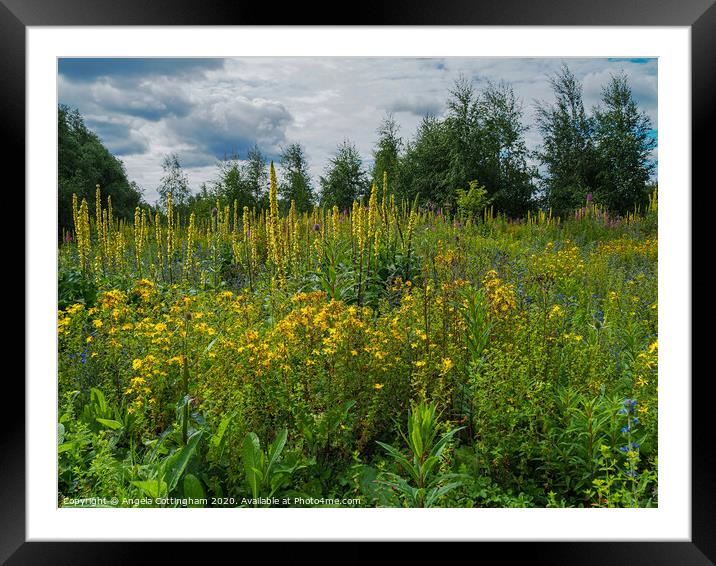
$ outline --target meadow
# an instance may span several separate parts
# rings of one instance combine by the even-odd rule
[[[646,209],[614,218],[590,200],[564,219],[544,210],[515,221],[487,208],[479,214],[465,214],[394,199],[386,182],[348,210],[314,207],[311,212],[280,211],[272,173],[269,209],[261,211],[219,200],[208,215],[174,208],[170,198],[164,211],[137,207],[133,223],[118,219],[98,186],[95,202],[72,200],[73,229],[63,232],[58,250],[58,505],[85,507],[87,498],[104,498],[102,505],[133,506],[579,507],[657,507],[657,198],[654,192]]]

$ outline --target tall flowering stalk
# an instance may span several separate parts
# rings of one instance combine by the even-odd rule
[[[113,223],[114,223],[112,203],[111,195],[107,195],[107,209],[109,222],[108,233],[111,238],[113,230]]]
[[[368,244],[370,247],[368,265],[370,266],[371,256],[374,260],[374,265],[377,270],[378,258],[380,250],[380,210],[378,200],[378,191],[377,186],[373,184],[369,201],[368,224]]]
[[[296,273],[298,269],[298,265],[300,249],[299,222],[297,215],[296,205],[294,200],[292,200],[289,212],[288,223],[289,249],[290,265],[292,273]]]
[[[281,250],[281,241],[280,220],[278,207],[277,184],[275,169],[272,161],[270,167],[269,215],[268,224],[268,245],[271,260],[275,268],[279,285],[285,284],[285,274],[282,268],[283,264]]]
[[[188,229],[184,269],[184,278],[188,280],[191,274],[193,265],[193,253],[195,233],[196,229],[195,224],[195,213],[192,212],[190,216]]]
[[[337,205],[334,205],[332,211],[332,234],[334,242],[337,240],[339,232],[340,222],[340,215],[339,210]]]
[[[156,211],[154,221],[155,235],[155,239],[157,254],[158,267],[159,271],[164,278],[164,260],[162,251],[163,251],[162,237],[161,220],[160,213]]]
[[[95,228],[98,241],[99,241],[102,229],[102,220],[101,193],[100,186],[101,185],[97,184],[95,194]]]
[[[417,195],[410,209],[407,231],[406,241],[407,253],[407,260],[406,279],[410,279],[411,259],[413,238],[415,226],[418,220],[417,201]]]
[[[91,269],[90,260],[91,240],[90,227],[90,223],[88,205],[86,199],[83,199],[81,204],[77,213],[77,223],[75,227],[80,267],[83,273],[87,274]]]
[[[388,243],[389,249],[392,249],[393,259],[394,261],[397,247],[398,231],[398,213],[396,203],[393,195],[390,195],[389,199],[388,220],[388,227],[387,225],[388,233]]]
[[[173,205],[171,192],[167,197],[167,231],[166,235],[167,249],[166,256],[170,282],[173,282],[173,278],[172,267],[174,251],[174,242]]]
[[[388,195],[388,178],[387,171],[384,171],[383,176],[383,186],[381,206],[381,215],[384,223],[388,222],[387,221],[387,217]]]
[[[73,193],[72,200],[72,204],[73,226],[75,231],[74,234],[74,239],[76,243],[78,240],[78,234],[77,229],[79,225],[79,217],[78,198],[76,194],[77,193]]]
[[[101,195],[100,185],[97,183],[95,194],[95,217],[94,221],[96,238],[96,244],[94,258],[95,268],[97,271],[101,271],[104,264],[104,251],[105,247],[104,242],[102,214]]]

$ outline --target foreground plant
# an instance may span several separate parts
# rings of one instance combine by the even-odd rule
[[[378,441],[379,445],[385,449],[394,461],[408,476],[404,477],[394,473],[387,473],[378,482],[388,486],[397,491],[405,504],[410,507],[431,507],[449,491],[462,485],[461,474],[444,473],[439,470],[439,466],[445,459],[445,452],[452,437],[465,427],[454,428],[437,439],[439,424],[434,405],[422,401],[408,413],[408,436],[401,434],[409,449],[408,457],[392,446]]]

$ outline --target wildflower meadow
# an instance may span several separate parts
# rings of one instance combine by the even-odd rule
[[[175,208],[170,194],[163,209],[137,206],[133,218],[119,218],[99,185],[93,202],[73,196],[71,227],[63,230],[58,247],[58,505],[81,506],[91,497],[119,507],[650,507],[658,505],[657,292],[657,191],[652,192],[647,206],[612,216],[585,192],[581,204],[559,216],[546,209],[514,219],[487,206],[477,212],[423,204],[420,199],[396,198],[387,174],[351,206],[280,207],[275,170],[270,164],[269,207],[250,207],[218,197],[209,209]]]

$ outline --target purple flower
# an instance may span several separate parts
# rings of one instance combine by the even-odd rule
[[[72,235],[69,233],[67,233],[65,237],[65,242],[70,243],[68,242],[72,242]]]
[[[587,202],[591,202],[593,200],[593,196],[592,193],[588,193],[586,197]]]
[[[312,227],[313,231],[316,232],[320,231],[320,225],[318,223],[314,223]]]

